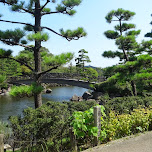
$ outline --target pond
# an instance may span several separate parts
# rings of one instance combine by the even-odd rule
[[[9,116],[16,115],[18,115],[22,113],[23,109],[30,107],[33,107],[34,109],[34,101],[32,97],[30,98],[14,98],[10,96],[0,96],[0,120],[3,121],[7,121]],[[52,93],[50,94],[43,94],[42,97],[43,103],[46,103],[48,101],[55,101],[59,102],[66,101],[70,101],[70,98],[75,94],[79,96],[82,96],[85,91],[87,91],[87,89],[78,87],[69,86],[67,87],[52,87]]]

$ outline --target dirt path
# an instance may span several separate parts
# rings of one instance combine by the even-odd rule
[[[142,134],[134,135],[136,136],[131,136],[116,140],[103,145],[100,145],[96,147],[83,151],[84,152],[152,152],[152,130],[151,132],[147,132]]]

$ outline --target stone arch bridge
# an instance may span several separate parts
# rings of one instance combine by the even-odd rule
[[[76,74],[72,74],[58,73],[48,73],[43,76],[42,75],[41,82],[44,83],[50,83],[65,84],[73,86],[76,86],[89,89],[93,90],[93,88],[89,85],[93,84],[93,85],[97,83],[95,82],[90,82],[82,80],[81,79],[80,75]],[[32,77],[28,76],[24,77],[23,76],[19,77],[12,77],[9,79],[9,83],[12,84],[19,85],[23,84],[27,84],[27,85],[32,83],[34,81]]]

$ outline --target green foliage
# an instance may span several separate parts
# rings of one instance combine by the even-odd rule
[[[121,61],[123,58],[124,60],[124,54],[118,51],[113,52],[115,51],[103,51],[105,52],[101,55],[104,57],[111,58],[119,57]]]
[[[64,31],[63,29],[60,29],[60,32],[62,36],[66,38],[66,39],[70,41],[70,40],[75,39],[77,40],[78,39],[87,35],[87,34],[82,27],[78,27],[77,29],[72,31],[73,30],[68,30]]]
[[[21,46],[25,48],[29,48],[29,50],[31,54],[25,54],[29,51],[27,49],[23,54],[23,52],[17,57],[16,58],[12,57],[4,56],[6,52],[4,51],[0,51],[0,58],[2,58],[6,57],[15,61],[21,64],[22,65],[27,66],[31,73],[34,77],[34,81],[37,82],[40,76],[45,74],[53,69],[55,69],[59,66],[68,62],[73,58],[73,54],[71,53],[61,53],[63,54],[57,56],[53,56],[50,61],[53,63],[48,63],[50,59],[46,58],[47,54],[41,54],[41,42],[46,41],[47,41],[49,37],[48,34],[42,32],[45,29],[59,36],[64,38],[69,41],[73,40],[77,40],[82,37],[86,36],[87,34],[82,27],[79,27],[75,30],[68,30],[64,31],[62,28],[59,33],[52,29],[46,26],[42,26],[42,19],[45,15],[54,14],[60,14],[60,13],[69,15],[73,15],[77,12],[74,10],[75,6],[79,6],[81,4],[82,0],[62,0],[58,2],[60,4],[56,5],[53,6],[55,6],[53,11],[49,8],[48,7],[50,3],[56,3],[56,0],[47,0],[46,2],[38,0],[27,0],[29,1],[21,0],[3,0],[5,1],[0,1],[0,3],[8,5],[11,9],[12,11],[17,12],[21,14],[21,18],[24,18],[24,13],[26,13],[32,16],[33,18],[33,22],[29,23],[18,21],[19,22],[8,20],[1,20],[1,22],[5,22],[10,23],[21,25],[26,25],[23,30],[18,29],[12,30],[0,31],[0,41],[1,41],[6,44],[12,46],[16,45]],[[40,91],[39,93],[35,93],[34,97],[38,107],[42,105],[42,103],[41,98],[37,98],[38,94],[40,95]],[[24,39],[22,39],[26,36],[26,39],[30,41],[34,41],[34,46],[29,46],[27,45],[27,41]],[[26,35],[25,30],[26,31],[31,31],[32,34]],[[26,68],[26,72],[23,71],[24,75],[28,71]],[[47,62],[47,66],[43,61],[45,60]],[[33,57],[29,56],[33,54]],[[50,58],[50,54],[48,52],[49,56]],[[41,60],[42,57],[42,62]],[[30,61],[33,60],[32,62]]]
[[[8,93],[11,95],[15,97],[22,97],[26,96],[29,97],[33,95],[35,93],[40,93],[43,89],[43,87],[35,84],[34,82],[32,85],[28,86],[27,85],[21,86],[14,86],[12,87],[10,92]]]
[[[76,12],[73,8],[76,6],[80,5],[82,1],[83,0],[62,0],[62,4],[58,4],[56,8],[57,11],[61,13],[70,15],[71,16],[75,14]]]
[[[147,131],[152,129],[151,126],[152,119],[151,118],[152,112],[151,108],[138,108],[140,109],[135,109],[129,114],[122,114],[120,115],[114,112],[115,111],[110,111],[109,116],[104,119],[101,124],[101,130],[104,129],[107,135],[104,139],[102,137],[102,142],[103,142],[107,141],[112,140],[126,136],[128,136],[137,133]]]
[[[12,132],[12,131],[8,123],[0,121],[0,134],[4,134],[4,142],[11,136]]]
[[[122,23],[122,22],[130,20],[135,14],[134,12],[131,12],[127,10],[124,10],[120,8],[117,10],[113,10],[107,14],[106,18],[105,16],[107,22],[110,23],[114,21],[116,21],[120,23],[113,28],[116,30],[109,30],[105,32],[104,33],[107,38],[111,39],[115,39],[115,43],[118,47],[119,50],[114,52],[110,51],[106,51],[101,55],[105,57],[112,58],[119,57],[120,61],[125,61],[134,60],[135,56],[134,49],[135,49],[139,46],[136,41],[135,39],[138,34],[139,36],[140,30],[136,31],[134,30],[130,30],[135,28],[135,25],[133,24]]]
[[[48,34],[46,33],[37,32],[37,33],[27,35],[28,40],[32,41],[36,40],[41,41],[47,41],[49,38]]]
[[[69,52],[65,53],[62,53],[59,55],[52,56],[48,57],[49,56],[44,56],[43,59],[46,64],[49,64],[53,66],[54,64],[54,66],[57,65],[63,65],[71,61],[73,57],[74,54]]]
[[[0,49],[0,56],[3,57],[7,57],[11,56],[12,52],[13,51],[9,50]]]
[[[123,37],[125,36],[123,36],[119,37],[116,41],[116,45],[118,45],[118,48],[122,50],[124,49],[125,50],[132,50],[138,46],[136,40],[135,41],[135,36],[130,35],[128,36]]]
[[[16,30],[12,30],[0,31],[0,38],[5,41],[2,41],[7,44],[16,45],[16,43],[19,43],[20,41],[25,35],[24,31],[19,29],[14,29]]]
[[[41,143],[44,147],[44,149],[53,152],[57,152],[61,151],[61,148],[67,150],[66,148],[69,148],[69,124],[70,126],[69,118],[70,114],[77,110],[84,111],[90,108],[96,104],[95,102],[85,102],[87,101],[77,103],[73,102],[67,102],[63,103],[57,102],[51,102],[51,101],[45,104],[44,104],[39,108],[35,109],[29,108],[24,110],[22,116],[11,116],[9,120],[10,120],[13,133],[13,137],[15,141],[21,141],[22,144],[21,150],[22,149],[26,151],[27,148],[30,151],[42,152],[42,148]],[[31,145],[32,141],[33,142],[35,146],[33,148]],[[22,142],[23,141],[30,141],[28,142]]]
[[[114,27],[116,31],[119,31],[124,32],[133,28],[135,28],[135,25],[134,24],[130,24],[124,23],[120,26],[121,25],[117,25]],[[132,33],[133,33],[133,32],[132,31]]]
[[[116,31],[109,30],[105,32],[104,31],[104,35],[108,38],[111,39],[115,39],[119,37],[119,33]]]
[[[0,88],[6,88],[7,86],[6,80],[7,81],[6,75],[0,75]]]
[[[120,9],[110,11],[105,18],[108,23],[111,23],[113,19],[114,18],[127,21],[131,19],[131,17],[135,15],[135,13],[128,10],[123,10],[122,8],[118,8]]]
[[[79,73],[83,75],[83,73],[85,70],[84,71],[85,63],[87,63],[91,62],[89,56],[86,55],[86,53],[88,53],[86,50],[82,49],[78,51],[79,55],[75,60],[76,62],[76,66],[78,69]]]
[[[91,82],[97,81],[98,75],[98,73],[95,69],[91,68],[84,68],[84,70],[85,71],[81,72],[81,75],[84,77],[81,79]]]
[[[11,76],[17,76],[21,74],[21,69],[20,64],[15,61],[8,59],[7,59],[3,58],[5,59],[0,59],[0,75],[6,75],[7,79],[8,78]]]
[[[46,145],[48,141],[53,144],[48,145],[48,148],[50,148],[52,152],[59,151],[58,146],[58,141],[60,141],[60,135],[65,132],[65,128],[68,121],[69,114],[67,110],[67,105],[65,104],[60,103],[56,102],[49,102],[45,105],[41,106],[41,108],[37,108],[36,110],[31,108],[25,109],[23,112],[23,116],[14,116],[10,117],[11,126],[13,131],[14,139],[20,141],[30,141],[29,143],[27,142],[22,145],[23,150],[24,149],[28,147],[29,149],[32,148],[30,143],[33,142],[37,141],[35,147],[34,145],[35,149],[29,151],[34,151],[38,152],[42,151],[41,143],[42,145],[45,141]]]
[[[77,139],[79,139],[83,140],[83,144],[84,143],[90,140],[91,141],[93,142],[93,137],[97,137],[98,133],[98,128],[94,126],[93,107],[88,110],[83,112],[78,111],[73,113],[73,114],[71,118],[71,124],[73,128],[74,134],[76,135]],[[105,110],[103,106],[101,106],[101,113],[102,117],[105,116],[104,110]]]

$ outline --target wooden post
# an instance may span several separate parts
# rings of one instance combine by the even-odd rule
[[[4,152],[4,144],[3,140],[4,136],[3,134],[0,134],[0,152]]]
[[[76,137],[75,136],[72,128],[69,129],[70,135],[70,139],[72,150],[72,152],[77,152],[77,146]]]
[[[97,146],[99,143],[99,139],[98,139],[100,135],[101,129],[101,106],[95,106],[94,109],[94,124],[96,128],[97,126],[98,130],[98,135],[99,136],[95,137],[94,142],[94,146]]]

